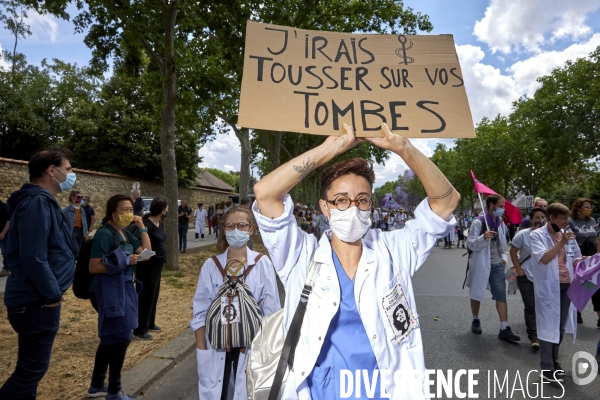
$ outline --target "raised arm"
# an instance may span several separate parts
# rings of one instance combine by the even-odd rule
[[[367,139],[373,144],[379,147],[393,152],[397,154],[405,161],[408,166],[420,179],[428,196],[431,209],[439,216],[445,220],[447,220],[455,209],[460,199],[460,194],[456,191],[448,180],[432,161],[412,145],[409,140],[399,135],[392,133],[389,127],[385,123],[381,125],[384,137],[372,138]]]
[[[339,136],[331,136],[323,143],[319,146],[306,152],[283,165],[270,173],[258,182],[254,187],[255,196],[261,214],[269,218],[276,218],[282,215],[284,208],[282,201],[284,197],[294,186],[308,175],[315,169],[326,163],[338,155],[352,148],[364,140],[355,137],[352,127],[344,124],[346,134]]]

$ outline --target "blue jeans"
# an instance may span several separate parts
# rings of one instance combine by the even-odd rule
[[[506,284],[505,265],[500,263],[501,264],[491,264],[491,267],[489,280],[490,290],[492,294],[492,299],[496,301],[506,303],[506,291],[507,293]]]
[[[7,308],[9,322],[18,335],[18,356],[16,368],[12,374],[0,389],[0,399],[23,400],[36,399],[38,384],[48,370],[53,343],[59,327],[60,315],[60,306],[51,308],[43,306],[41,302],[37,302],[15,307]]]
[[[187,248],[187,233],[189,228],[189,224],[181,224],[178,226],[179,238],[179,250],[186,250]]]

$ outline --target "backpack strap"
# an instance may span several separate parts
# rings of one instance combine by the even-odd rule
[[[211,258],[214,262],[219,270],[219,271],[224,278],[226,277],[226,273],[222,265],[216,256],[211,257]]]
[[[262,257],[264,255],[259,253],[256,257],[254,261],[254,264],[250,265],[248,268],[247,267],[243,273],[244,279],[247,278],[248,275],[253,268],[258,262]]]

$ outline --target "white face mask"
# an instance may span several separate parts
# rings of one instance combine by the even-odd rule
[[[329,224],[334,234],[341,240],[345,242],[352,243],[363,237],[371,225],[370,210],[362,211],[357,207],[354,206],[344,211],[342,211],[335,209],[330,209],[331,214]]]

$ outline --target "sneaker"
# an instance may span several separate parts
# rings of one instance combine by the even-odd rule
[[[510,341],[512,342],[516,341],[520,341],[520,337],[517,335],[513,334],[511,328],[507,326],[507,328],[499,331],[498,338],[504,340]]]
[[[142,334],[134,334],[134,336],[140,339],[146,340],[150,340],[153,339],[152,335],[149,334],[149,333],[146,333]]]
[[[194,239],[194,242],[197,242],[198,240],[199,239]]]
[[[558,378],[563,378],[567,375],[566,374],[563,368],[560,363],[556,362],[554,364],[555,372],[555,376]]]
[[[182,252],[185,253],[186,251],[186,249],[183,249]]]
[[[542,380],[547,382],[556,383],[561,383],[565,381],[557,374],[555,376],[555,373],[551,371],[543,371],[542,374]],[[106,399],[108,400],[108,396]]]
[[[154,327],[149,328],[149,330],[156,331],[161,331],[161,328],[159,326],[155,325],[154,326]]]
[[[537,339],[533,339],[532,338],[530,347],[535,350],[538,350],[539,348],[539,341]]]
[[[476,334],[482,334],[482,330],[480,320],[478,319],[474,319],[472,322],[471,331]]]
[[[108,388],[107,384],[102,384],[104,385],[100,388],[95,388],[90,386],[87,393],[87,398],[91,398],[104,397],[108,394]]]
[[[2,270],[0,272],[0,277],[5,277],[9,275],[10,275],[10,273],[8,269],[6,268],[2,268]]]
[[[579,324],[583,324],[583,321],[582,316],[580,312],[577,312],[577,323]]]
[[[122,390],[115,394],[107,394],[105,398],[105,400],[135,400],[135,399],[128,396]]]

